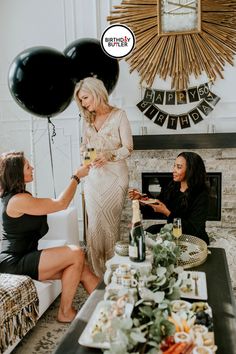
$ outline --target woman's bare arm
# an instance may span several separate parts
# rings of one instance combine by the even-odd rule
[[[18,217],[24,214],[35,215],[43,215],[66,209],[69,205],[75,194],[78,184],[75,179],[71,179],[71,180],[68,186],[56,199],[50,198],[38,198],[34,197],[30,194],[26,193],[20,193],[12,197],[9,202],[7,208],[7,214],[12,217]],[[79,179],[86,176],[89,170],[89,166],[84,166],[77,170],[75,174]]]

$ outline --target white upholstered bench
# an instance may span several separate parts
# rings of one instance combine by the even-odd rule
[[[66,244],[79,244],[78,220],[77,213],[77,209],[74,207],[69,207],[68,209],[48,215],[49,232],[40,240],[39,245],[39,249],[41,249],[65,245]],[[39,317],[44,313],[51,304],[58,296],[61,292],[61,280],[37,281],[34,280],[36,287],[39,299]],[[5,350],[4,354],[9,354],[15,347],[19,343],[22,338],[17,340],[9,347]]]

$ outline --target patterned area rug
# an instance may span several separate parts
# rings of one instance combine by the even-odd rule
[[[62,324],[57,322],[56,319],[60,299],[60,295],[49,308],[41,317],[38,321],[36,326],[29,332],[12,352],[12,354],[51,354],[55,349],[64,334],[67,330],[70,324]],[[79,310],[87,299],[88,295],[81,285],[77,291],[74,303],[75,308]]]

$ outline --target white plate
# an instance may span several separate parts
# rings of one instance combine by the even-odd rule
[[[109,349],[111,344],[107,341],[101,342],[95,342],[92,336],[92,332],[96,324],[98,324],[102,312],[110,309],[112,305],[113,305],[117,302],[114,301],[104,300],[98,303],[84,330],[81,335],[78,341],[80,345],[91,347],[105,349]],[[125,306],[125,314],[124,312],[125,317],[130,317],[133,309],[133,305],[129,303],[128,302]]]
[[[180,278],[183,279],[183,286],[182,284],[180,288],[181,294],[181,298],[207,300],[208,297],[207,290],[206,276],[205,272],[184,271],[180,274]],[[198,288],[198,295],[196,295],[195,290],[195,282],[193,278],[197,273],[198,278],[197,282]],[[190,286],[190,291],[186,291],[187,286],[188,282],[190,283],[191,287]]]

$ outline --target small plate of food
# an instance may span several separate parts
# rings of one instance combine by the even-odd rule
[[[140,198],[140,203],[147,205],[152,204],[157,204],[159,203],[158,199],[150,198],[142,198],[141,200]]]
[[[182,300],[173,300],[171,303],[171,310],[176,313],[182,311],[189,311],[192,305],[190,304],[192,303]]]
[[[110,348],[110,335],[114,336],[114,330],[112,330],[112,319],[121,317],[130,318],[134,305],[130,303],[127,303],[122,297],[116,301],[104,300],[98,303],[89,321],[81,335],[79,339],[79,344],[84,346],[97,348],[108,349]]]

